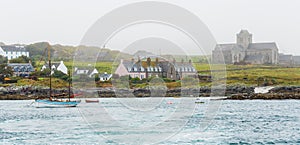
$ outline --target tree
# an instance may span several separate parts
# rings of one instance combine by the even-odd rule
[[[140,78],[136,77],[131,79],[131,83],[140,83]]]
[[[53,77],[61,79],[67,81],[69,81],[69,76],[60,71],[57,70],[56,69],[52,75]]]
[[[17,58],[13,59],[10,60],[11,63],[30,63],[28,62],[32,59],[28,58],[30,57],[24,56],[23,55]]]
[[[13,71],[11,67],[7,66],[7,64],[0,64],[0,82],[3,82],[5,77],[9,77],[13,75]]]
[[[51,69],[47,68],[42,71],[36,71],[31,74],[31,76],[42,77],[48,77],[50,74],[50,70]]]
[[[95,82],[101,81],[100,80],[99,74],[95,74],[94,78],[95,76]]]
[[[7,63],[7,57],[5,57],[1,55],[0,56],[0,64]]]

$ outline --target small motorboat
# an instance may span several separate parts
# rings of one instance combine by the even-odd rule
[[[99,103],[99,100],[97,99],[85,99],[85,102],[88,103]]]
[[[197,96],[195,103],[198,104],[202,104],[206,102],[202,101],[200,101],[202,100],[198,97]]]

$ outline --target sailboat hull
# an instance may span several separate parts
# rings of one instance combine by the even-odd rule
[[[57,101],[43,100],[39,100],[39,99],[35,101],[37,104],[37,106],[35,107],[40,108],[60,108],[71,107],[75,107],[81,102],[79,101],[73,101],[65,102]]]

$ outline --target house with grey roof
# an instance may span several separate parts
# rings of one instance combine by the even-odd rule
[[[293,61],[294,65],[296,65],[300,66],[300,56],[293,56]]]
[[[112,74],[108,74],[106,71],[104,74],[99,74],[99,78],[101,82],[102,80],[102,82],[110,80],[112,76]]]
[[[25,77],[30,75],[30,73],[34,72],[34,67],[30,64],[32,63],[8,63],[8,66],[12,68],[14,76]]]
[[[291,55],[288,55],[280,53],[279,56],[279,63],[280,65],[289,66],[294,64],[294,59],[292,58],[295,58]]]
[[[93,77],[97,74],[99,73],[97,69],[93,67],[89,66],[85,67],[76,67],[75,66],[73,75],[86,75],[91,78],[92,77]]]
[[[21,45],[7,45],[3,46],[0,46],[0,55],[5,56],[3,57],[7,57],[8,61],[9,60],[20,57],[21,56],[25,56],[29,57],[29,51],[27,51],[25,47]]]
[[[141,61],[139,61],[135,62],[134,59],[133,59],[129,61],[130,60],[125,60],[121,59],[120,63],[115,72],[118,76],[127,76],[127,75],[131,77],[132,78],[137,78],[142,79],[146,78],[146,71],[144,67],[142,65]]]
[[[176,62],[175,59],[172,62],[164,60],[160,61],[157,57],[153,62],[149,56],[145,61],[143,61],[139,59],[135,62],[133,58],[131,61],[121,60],[121,61],[115,72],[116,75],[123,76],[128,75],[132,78],[137,78],[141,79],[155,77],[168,78],[174,80],[179,80],[187,76],[195,76],[197,72],[190,60],[189,62],[185,62],[181,61],[182,62]]]
[[[275,42],[253,43],[252,40],[252,34],[251,34],[246,30],[241,30],[236,36],[236,43],[222,44],[217,44],[215,48],[212,53],[212,62],[215,63],[220,63],[224,62],[226,64],[244,63],[259,64],[278,64],[278,50],[277,46]]]

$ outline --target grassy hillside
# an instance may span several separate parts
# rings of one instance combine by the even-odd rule
[[[67,61],[72,60],[77,49],[84,50],[94,50],[92,51],[83,51],[85,52],[80,54],[81,57],[87,58],[90,56],[94,56],[94,51],[95,52],[99,53],[103,53],[103,55],[99,54],[98,59],[100,61],[111,61],[118,60],[122,58],[131,58],[131,55],[115,50],[111,50],[106,48],[101,49],[103,48],[88,46],[70,46],[64,45],[56,44],[50,46],[51,50],[51,59],[55,61],[62,60]],[[29,52],[31,57],[35,59],[35,61],[39,61],[41,57],[46,58],[47,58],[47,51],[45,51],[49,44],[48,42],[40,42],[32,44],[26,46],[26,47]],[[89,54],[89,52],[93,53],[93,54]]]

